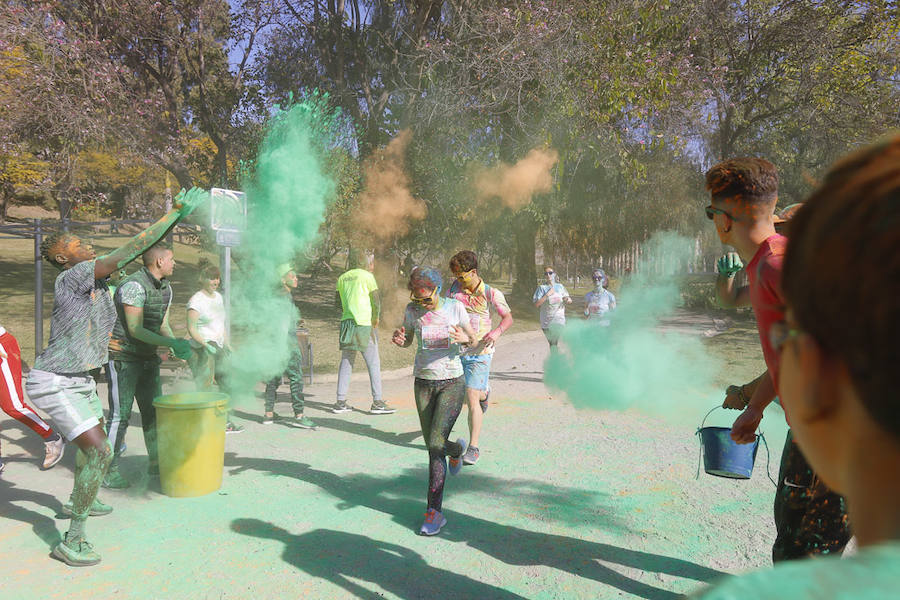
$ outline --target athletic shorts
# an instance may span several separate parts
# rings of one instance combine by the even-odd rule
[[[50,416],[57,431],[70,442],[85,432],[99,424],[103,416],[101,403],[96,391],[96,383],[90,373],[63,375],[33,369],[28,374],[26,385],[26,393],[35,406],[39,408]]]
[[[484,391],[489,390],[489,377],[492,358],[493,354],[484,354],[480,355],[461,355],[460,358],[463,366],[466,388]]]

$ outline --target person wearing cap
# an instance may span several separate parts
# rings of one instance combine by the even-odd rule
[[[304,416],[302,357],[300,346],[295,333],[301,316],[292,298],[292,291],[298,287],[299,281],[296,273],[290,264],[282,264],[277,269],[277,274],[280,280],[280,287],[278,291],[289,305],[288,325],[286,333],[287,341],[288,357],[285,370],[267,382],[265,390],[265,411],[262,425],[272,425],[278,416],[273,412],[278,390],[283,378],[287,377],[290,390],[293,413],[293,418],[281,419],[285,424],[302,429],[313,429],[317,426],[312,420]]]
[[[605,288],[608,286],[608,278],[604,270],[598,268],[593,271],[592,277],[594,288],[585,295],[585,303],[584,316],[589,320],[603,326],[609,326],[610,322],[607,316],[608,313],[616,308],[616,299],[614,295]]]

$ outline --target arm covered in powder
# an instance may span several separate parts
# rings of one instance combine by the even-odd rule
[[[145,343],[157,346],[170,347],[179,358],[186,359],[190,354],[190,345],[186,340],[176,339],[169,325],[169,313],[167,309],[159,334],[155,333],[143,327],[143,307],[123,304],[123,310],[128,331],[130,335],[136,339]]]
[[[209,194],[204,190],[196,187],[185,193],[183,189],[175,200],[176,207],[167,213],[155,223],[134,237],[121,247],[107,254],[97,258],[95,262],[95,279],[102,279],[125,266],[163,238],[181,220],[187,216],[208,198]]]

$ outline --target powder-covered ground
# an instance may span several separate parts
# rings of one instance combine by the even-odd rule
[[[766,477],[766,452],[761,446],[752,480],[736,481],[702,475],[696,480],[699,444],[694,434],[707,405],[695,398],[680,398],[677,390],[660,402],[660,414],[580,410],[544,387],[541,369],[547,346],[540,331],[506,336],[495,357],[492,400],[481,445],[482,460],[447,482],[444,504],[448,524],[437,538],[415,536],[425,511],[426,456],[412,399],[412,379],[407,371],[394,372],[385,383],[386,400],[400,410],[394,415],[370,416],[366,379],[356,380],[350,390],[354,413],[336,416],[325,410],[334,401],[334,378],[321,378],[308,388],[308,415],[320,425],[316,432],[259,424],[262,399],[244,403],[237,415],[246,432],[227,437],[224,484],[219,492],[195,499],[173,499],[140,485],[125,491],[101,490],[100,498],[115,507],[113,514],[88,520],[88,535],[104,559],[99,566],[75,570],[49,557],[49,551],[68,527],[58,513],[71,488],[74,451],[70,446],[62,463],[49,472],[38,471],[36,457],[43,449],[39,439],[3,414],[0,423],[6,469],[0,479],[0,595],[4,600],[45,598],[439,598],[675,598],[721,576],[770,565],[773,486]],[[135,416],[121,470],[136,480],[147,466],[145,452]],[[774,408],[764,421],[771,446],[772,471],[775,476],[785,429],[781,411]],[[696,334],[712,326],[707,318],[686,318],[666,326]],[[730,376],[750,380],[762,363],[754,356]],[[718,411],[715,424],[729,424],[735,414]],[[453,432],[467,438],[464,413]],[[289,403],[275,409],[289,415]],[[714,340],[727,344],[729,332]]]

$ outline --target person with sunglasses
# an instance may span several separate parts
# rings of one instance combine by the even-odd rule
[[[566,321],[565,312],[565,305],[573,302],[564,286],[559,281],[553,267],[548,266],[544,268],[545,283],[538,285],[533,297],[533,302],[535,306],[540,308],[540,324],[552,351],[556,348]]]
[[[705,208],[707,216],[713,221],[721,242],[738,250],[719,259],[716,285],[719,302],[727,307],[751,305],[755,316],[767,372],[756,381],[749,396],[744,410],[733,424],[731,437],[737,444],[754,443],[764,409],[775,399],[780,365],[779,356],[770,342],[769,331],[773,324],[784,319],[781,274],[787,238],[775,232],[774,215],[778,190],[778,171],[771,162],[760,158],[735,158],[716,165],[706,173],[706,186],[711,195],[711,204]],[[785,443],[774,507],[776,537],[772,551],[773,561],[791,560],[817,554],[840,553],[851,538],[842,498],[823,486],[814,485],[816,476],[795,444],[789,430]],[[734,283],[735,275],[746,262],[749,285],[738,289]]]
[[[900,398],[896,391],[895,375],[900,335],[900,135],[888,141],[862,150],[833,165],[823,182],[792,219],[789,226],[790,239],[784,259],[782,285],[786,317],[769,327],[771,348],[780,355],[779,391],[795,439],[817,474],[815,480],[844,494],[860,550],[854,556],[789,562],[768,570],[728,579],[701,595],[704,600],[740,598],[894,598],[900,588],[900,417]]]
[[[616,308],[616,299],[614,295],[606,289],[608,282],[608,278],[604,270],[598,268],[593,271],[592,278],[594,289],[588,292],[585,296],[585,305],[584,314],[585,318],[603,326],[609,326],[610,322],[607,316],[608,313]]]
[[[462,462],[466,465],[475,465],[480,458],[479,439],[483,416],[488,407],[490,369],[496,341],[514,323],[511,311],[502,292],[484,282],[479,275],[477,257],[473,251],[463,250],[454,255],[450,260],[449,266],[455,278],[446,296],[462,302],[468,314],[469,322],[479,339],[479,343],[460,356],[465,374],[470,442]],[[492,328],[491,311],[501,317],[497,328]]]
[[[418,341],[414,364],[414,395],[422,432],[429,453],[429,484],[425,520],[420,529],[420,535],[437,535],[447,522],[441,511],[444,485],[449,462],[449,473],[456,476],[462,466],[462,460],[467,448],[467,442],[461,438],[453,442],[448,439],[462,408],[466,395],[464,372],[460,357],[463,350],[460,346],[472,346],[478,341],[463,304],[455,299],[441,297],[442,281],[440,274],[431,267],[415,267],[411,273],[408,283],[411,302],[407,305],[402,326],[393,332],[392,343],[401,347],[408,347],[416,337]]]

